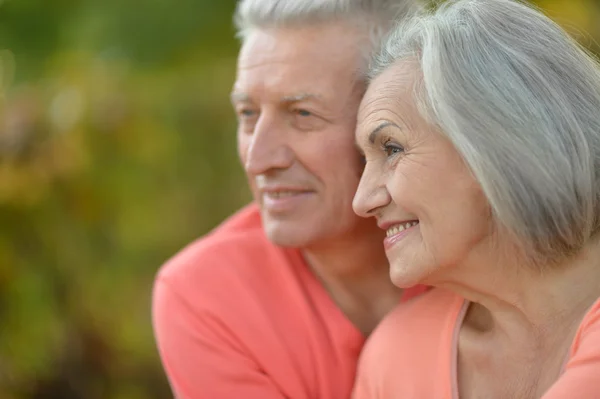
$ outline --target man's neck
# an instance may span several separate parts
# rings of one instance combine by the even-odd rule
[[[383,249],[381,232],[377,231],[370,234],[364,234],[359,237],[350,237],[316,247],[304,249],[302,253],[308,265],[327,291],[332,299],[360,331],[367,337],[382,318],[398,303],[402,291],[393,285],[390,280],[388,262]]]

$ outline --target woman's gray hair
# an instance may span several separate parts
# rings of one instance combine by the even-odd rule
[[[392,32],[370,68],[370,78],[374,78],[385,69],[402,60],[417,60],[422,74],[414,89],[419,110],[429,122],[436,126],[449,138],[466,162],[488,198],[496,221],[520,240],[527,254],[539,263],[557,263],[580,250],[600,229],[600,71],[598,62],[557,25],[533,7],[512,0],[459,0],[446,2],[434,11],[417,17]]]
[[[369,55],[380,44],[382,39],[397,22],[415,14],[423,9],[421,0],[240,0],[235,11],[234,20],[237,30],[237,36],[244,40],[251,31],[258,29],[298,26],[339,21],[346,21],[355,26],[364,27],[370,39]]]

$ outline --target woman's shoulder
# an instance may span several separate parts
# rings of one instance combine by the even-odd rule
[[[579,326],[571,347],[568,360],[560,377],[544,395],[542,399],[561,399],[567,397],[589,399],[600,397],[600,380],[598,377],[600,374],[600,298],[590,307]]]
[[[600,299],[599,297],[586,313],[578,328],[571,350],[571,358],[575,356],[585,348],[594,348],[600,358]]]
[[[354,398],[371,398],[374,392],[379,392],[375,397],[422,397],[424,387],[429,384],[430,379],[437,379],[440,386],[430,388],[444,391],[450,388],[450,362],[452,338],[456,321],[464,303],[464,299],[448,291],[436,287],[421,295],[400,304],[385,317],[368,339],[361,355]],[[428,397],[436,397],[437,391]]]
[[[402,354],[402,358],[406,358],[410,352],[422,353],[435,346],[434,342],[439,341],[451,333],[464,301],[461,297],[451,292],[434,287],[427,292],[406,302],[401,303],[384,318],[368,339],[364,351],[364,357],[374,356],[380,360],[384,357],[395,358],[396,353]]]
[[[401,303],[384,318],[373,334],[385,334],[390,330],[394,331],[396,337],[399,330],[406,331],[407,334],[411,334],[413,329],[419,329],[427,327],[440,327],[451,322],[453,314],[458,313],[464,302],[463,298],[453,292],[439,288],[432,288],[419,295],[411,298]]]

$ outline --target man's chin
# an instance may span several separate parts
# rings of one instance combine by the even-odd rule
[[[302,226],[302,223],[298,221],[277,221],[266,218],[263,221],[263,227],[268,240],[281,247],[300,248],[308,246],[312,241],[312,234],[307,233],[312,229]]]

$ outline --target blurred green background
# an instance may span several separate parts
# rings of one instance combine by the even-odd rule
[[[235,119],[229,103],[238,47],[231,21],[235,0],[0,0],[0,399],[159,399],[171,397],[155,348],[150,321],[150,297],[153,279],[158,267],[184,245],[203,234],[250,199],[235,150]],[[600,38],[600,0],[550,0],[538,2],[560,23],[574,33],[585,46],[597,52],[600,48],[594,38]]]

